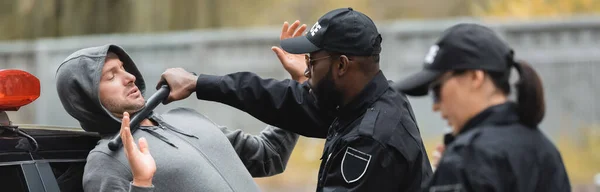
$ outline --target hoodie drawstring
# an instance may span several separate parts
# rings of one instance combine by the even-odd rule
[[[148,118],[155,121],[158,123],[158,127],[164,129],[168,129],[185,136],[197,139],[199,139],[197,136],[186,133],[181,130],[174,127],[163,121],[160,117],[152,115]],[[139,129],[149,133],[150,134],[168,144],[173,147],[178,148],[174,143],[170,142],[168,138],[153,130],[146,127],[140,126]]]
[[[165,124],[167,127],[168,128],[172,130],[173,130],[173,131],[186,136],[198,139],[198,137],[197,136],[185,133],[182,131],[178,129],[167,124]]]
[[[198,139],[198,137],[197,136],[186,133],[183,131],[174,127],[169,124],[165,122],[160,118],[156,116],[152,116],[149,118],[155,121],[160,125],[158,126],[164,127],[182,135],[193,138]]]
[[[169,141],[169,139],[150,129],[144,127],[140,127],[140,131],[141,130],[145,131],[161,140],[170,145],[176,148],[178,148],[177,146]]]

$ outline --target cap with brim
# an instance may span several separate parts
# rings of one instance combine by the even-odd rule
[[[412,75],[395,85],[396,90],[412,96],[422,96],[427,95],[429,86],[433,81],[441,76],[445,71],[462,70],[482,70],[492,72],[500,72],[509,74],[513,56],[512,49],[505,44],[492,30],[482,25],[463,23],[451,27],[443,32],[439,40],[429,49],[429,53],[426,55],[423,70],[416,74]]]
[[[422,96],[427,95],[430,83],[431,83],[439,77],[445,72],[443,71],[434,70],[428,69],[424,69],[419,72],[408,77],[394,85],[396,90],[400,91],[408,95],[415,96]]]
[[[294,54],[300,54],[311,53],[317,51],[318,51],[322,48],[320,48],[315,45],[305,36],[301,36],[299,37],[291,38],[282,40],[280,44],[282,49],[286,51],[287,52]]]

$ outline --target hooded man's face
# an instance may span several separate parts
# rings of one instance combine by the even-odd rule
[[[141,92],[135,84],[136,77],[125,70],[123,66],[123,62],[113,53],[108,53],[102,70],[102,74],[99,86],[99,96],[102,105],[115,116],[120,118],[123,112],[134,113],[142,109],[145,105],[145,101],[141,93]]]

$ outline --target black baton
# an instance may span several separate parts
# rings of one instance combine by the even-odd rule
[[[132,134],[136,131],[139,126],[139,123],[143,120],[149,117],[151,113],[157,106],[159,104],[167,98],[170,92],[170,88],[166,84],[161,86],[159,90],[155,93],[147,100],[144,108],[140,111],[132,118],[130,122],[130,130]],[[120,132],[108,143],[109,150],[115,151],[122,146],[122,142]]]

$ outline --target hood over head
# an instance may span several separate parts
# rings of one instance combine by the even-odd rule
[[[62,104],[65,109],[70,115],[78,120],[82,128],[88,132],[96,132],[102,134],[113,134],[119,132],[121,120],[112,115],[100,102],[99,93],[99,85],[102,74],[102,70],[108,52],[112,52],[116,54],[123,63],[125,70],[136,77],[135,85],[137,86],[143,97],[145,90],[145,83],[141,74],[128,54],[120,47],[116,45],[102,45],[104,46],[92,47],[79,50],[68,56],[61,64],[58,68],[56,74],[56,86],[59,97]]]

